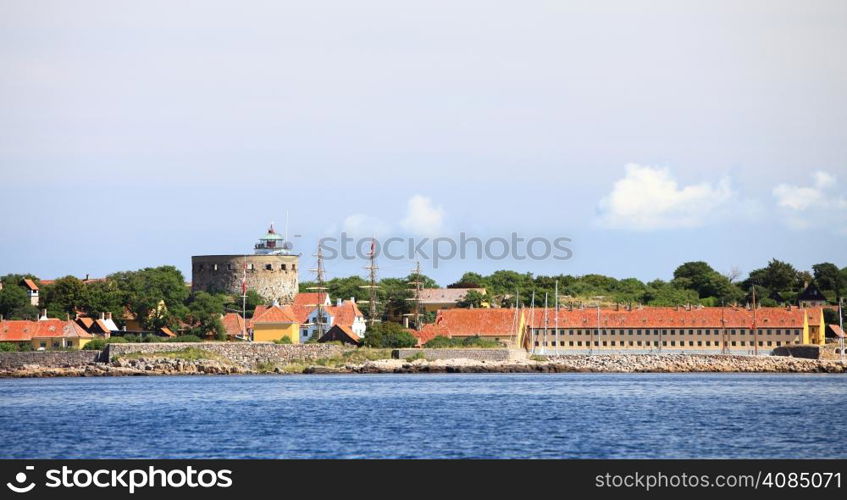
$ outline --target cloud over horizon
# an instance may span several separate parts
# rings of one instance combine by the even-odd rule
[[[735,199],[736,195],[731,186],[729,178],[725,177],[714,183],[705,182],[686,186],[680,186],[667,167],[657,167],[630,163],[625,166],[625,176],[615,182],[611,192],[600,201],[598,223],[603,227],[615,229],[625,229],[641,231],[682,228],[691,228],[703,226],[721,209],[725,207]]]
[[[834,175],[824,171],[816,171],[812,174],[813,182],[812,186],[802,186],[785,183],[780,184],[773,188],[772,193],[784,217],[783,221],[792,229],[804,229],[826,225],[833,225],[835,232],[844,233],[847,229],[847,198],[838,194],[837,179]]]
[[[427,236],[434,236],[442,232],[445,213],[444,209],[440,206],[434,206],[431,199],[417,193],[408,200],[407,209],[407,214],[401,223],[402,227],[409,232],[416,235]]]

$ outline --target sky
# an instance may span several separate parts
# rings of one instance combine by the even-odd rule
[[[847,1],[0,1],[0,274],[29,272],[44,278],[93,275],[167,264],[179,266],[190,280],[190,256],[248,252],[272,221],[303,254],[302,281],[320,239],[338,237],[342,231],[359,238],[568,238],[569,259],[445,258],[436,263],[420,257],[378,260],[384,277],[406,275],[420,258],[423,271],[445,286],[466,272],[503,269],[537,273],[671,279],[674,268],[687,260],[705,260],[722,273],[735,269],[745,274],[775,257],[803,269],[827,260],[847,267]],[[327,259],[328,277],[365,273],[361,259]]]

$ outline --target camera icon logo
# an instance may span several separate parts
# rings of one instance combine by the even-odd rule
[[[15,475],[15,481],[17,484],[10,482],[6,484],[8,488],[12,491],[16,493],[26,493],[32,490],[36,486],[34,482],[24,485],[27,480],[27,474],[24,472],[20,472]],[[26,466],[25,469],[26,471],[30,471],[34,470],[34,466]]]

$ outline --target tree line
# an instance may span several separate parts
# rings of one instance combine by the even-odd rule
[[[773,259],[763,267],[752,271],[742,281],[738,272],[720,273],[703,261],[686,262],[677,267],[669,281],[658,279],[646,282],[633,278],[619,279],[599,274],[576,276],[564,274],[547,276],[503,270],[484,275],[468,271],[448,288],[485,288],[486,294],[471,292],[459,303],[459,307],[511,307],[517,304],[542,306],[545,296],[552,307],[557,286],[560,304],[641,304],[652,306],[746,304],[754,288],[761,306],[776,306],[785,303],[794,303],[805,284],[815,283],[829,301],[835,303],[847,289],[847,267],[841,268],[829,262],[815,264],[810,271],[799,270],[789,263]],[[230,311],[241,312],[241,299],[225,293],[190,292],[182,273],[174,265],[111,273],[104,279],[85,282],[73,276],[65,276],[45,285],[33,274],[10,274],[0,277],[4,286],[0,292],[0,314],[7,319],[36,319],[41,308],[47,309],[48,317],[75,317],[78,313],[97,318],[101,312],[110,312],[119,326],[125,325],[128,318],[137,318],[144,330],[155,330],[164,326],[187,334],[225,336],[219,315]],[[419,281],[424,288],[437,288],[437,282],[428,276],[411,274],[405,277],[387,277],[378,281],[376,315],[383,321],[397,321],[414,310],[414,282]],[[332,298],[355,298],[365,316],[369,317],[369,282],[359,275],[329,279],[324,285]],[[40,288],[40,306],[31,305],[22,282],[24,278],[32,279]],[[267,300],[250,289],[247,299],[248,314]],[[300,292],[307,292],[316,283],[307,281],[300,284]],[[424,323],[434,320],[431,313],[424,318]]]

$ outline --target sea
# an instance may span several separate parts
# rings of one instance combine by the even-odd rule
[[[179,376],[0,379],[0,458],[448,458],[846,458],[847,450],[847,376],[805,374],[578,374],[439,374]]]

